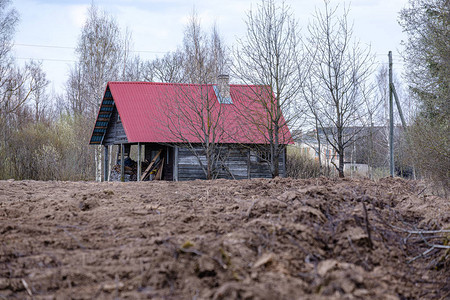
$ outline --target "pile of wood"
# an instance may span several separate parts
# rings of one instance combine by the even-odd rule
[[[130,167],[128,166],[124,166],[124,181],[136,181],[137,177],[137,168]],[[117,164],[112,167],[112,168],[110,176],[110,181],[120,181],[121,179],[121,164]]]
[[[158,160],[161,154],[162,150],[160,150],[152,160],[150,163],[147,159],[141,162],[141,170],[145,170],[142,174],[140,180],[143,181],[162,180],[162,175],[164,163],[164,158]],[[137,162],[128,157],[123,161],[125,161],[124,170],[124,181],[137,181],[138,174],[137,167]],[[110,181],[121,181],[121,164],[120,160],[112,167],[110,177]]]
[[[162,151],[161,149],[155,156],[142,174],[140,181],[149,180],[160,180],[162,179],[162,175],[164,163],[164,158],[158,160],[159,157]]]

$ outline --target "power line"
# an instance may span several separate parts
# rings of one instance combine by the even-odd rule
[[[74,60],[59,59],[43,58],[33,58],[27,57],[29,58],[21,57],[15,57],[16,59],[25,60],[37,60],[48,61],[65,62],[77,62]]]
[[[399,65],[407,65],[407,63],[403,62],[394,62],[394,64]],[[389,64],[388,62],[378,61],[374,63],[378,64]]]
[[[48,45],[44,45],[30,44],[26,44],[16,43],[13,45],[18,46],[31,47],[48,48],[68,49],[76,49],[73,47],[62,46]]]
[[[374,55],[379,56],[389,56],[387,54],[383,54],[377,53]],[[403,57],[399,54],[393,54],[392,56]]]
[[[31,44],[16,43],[13,45],[18,46],[27,47],[46,48],[64,49],[68,49],[75,50],[75,47],[61,46],[53,45],[49,45]],[[147,53],[164,54],[169,52],[167,51],[160,51],[142,50],[130,50],[130,52],[141,53]]]
[[[158,51],[142,50],[130,50],[130,52],[141,53],[149,53],[164,54],[169,52],[171,51]]]

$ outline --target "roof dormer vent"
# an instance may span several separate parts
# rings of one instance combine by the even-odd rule
[[[221,74],[223,75],[218,75],[217,80],[217,86],[214,86],[214,90],[218,99],[219,103],[224,104],[231,104],[233,103],[231,98],[230,91],[229,79],[229,75]]]

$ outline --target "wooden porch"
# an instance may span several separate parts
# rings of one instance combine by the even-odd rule
[[[120,143],[122,144],[103,145],[103,181],[140,181],[163,180],[171,181],[176,180],[176,172],[174,175],[175,163],[174,165],[175,157],[178,147],[152,143]]]

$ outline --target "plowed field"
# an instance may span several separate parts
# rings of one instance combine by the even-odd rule
[[[450,234],[441,230],[450,228],[450,204],[448,200],[434,196],[420,183],[398,179],[383,179],[376,182],[367,180],[331,179],[298,180],[277,178],[272,180],[165,182],[138,182],[120,183],[0,181],[0,299],[270,299],[450,299],[450,252],[448,248]]]

